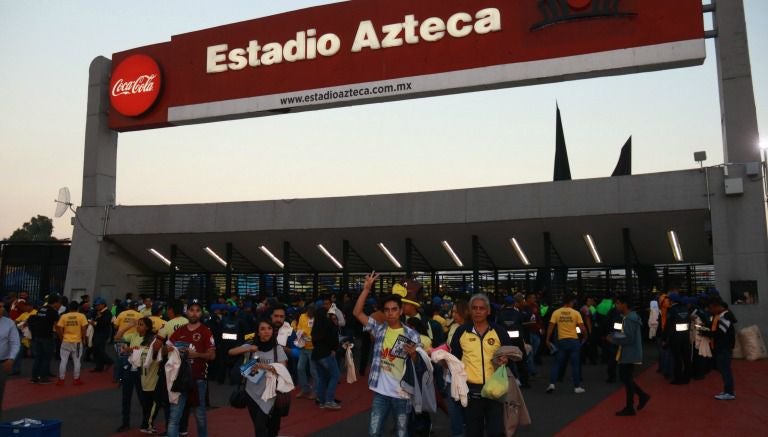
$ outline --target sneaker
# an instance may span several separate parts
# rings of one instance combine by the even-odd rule
[[[309,400],[314,400],[318,397],[313,393],[311,393],[306,396],[306,398]]]
[[[49,378],[45,377],[43,378],[38,378],[38,379],[37,383],[46,385],[47,384],[51,384],[53,383]]]
[[[635,410],[631,409],[624,409],[616,413],[616,416],[624,417],[627,416],[635,416]]]
[[[78,386],[82,385],[84,384],[82,380],[79,378],[75,379],[74,378],[73,385]]]
[[[38,384],[39,383],[39,379],[41,379],[38,377],[34,377],[30,379],[30,383],[34,384]]]
[[[57,379],[56,384],[56,386],[64,386],[65,384],[65,380],[63,379]]]
[[[549,384],[549,385],[546,389],[546,393],[551,393],[555,391],[555,385],[553,384]]]
[[[317,406],[321,409],[325,409],[326,408],[326,404],[317,402]]]
[[[328,402],[324,404],[324,408],[330,410],[339,410],[342,408],[341,407],[338,403],[334,402]]]
[[[734,400],[736,399],[735,395],[730,394],[726,393],[724,393],[715,396],[715,399],[720,400]]]
[[[187,431],[183,431],[185,432],[180,432],[179,435],[181,436],[185,436],[189,435],[189,432]]]
[[[586,392],[586,390],[584,388],[580,387],[575,387],[574,389],[574,393],[577,394],[582,394]]]
[[[651,397],[650,395],[646,395],[642,397],[640,397],[639,402],[637,409],[638,411],[643,409],[647,404],[649,401]]]
[[[156,434],[157,432],[157,430],[152,427],[151,427],[144,429],[145,428],[140,429],[140,432],[144,434]]]

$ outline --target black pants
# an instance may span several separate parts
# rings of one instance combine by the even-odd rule
[[[249,398],[248,399],[248,409],[254,428],[255,437],[276,437],[279,431],[281,419],[280,416],[264,413],[255,401]]]
[[[106,349],[107,337],[101,338],[94,337],[92,351],[95,365],[94,370],[103,371],[106,365],[112,365],[113,363],[112,359],[107,355],[105,348]]]
[[[673,376],[672,381],[673,383],[684,384],[690,382],[691,368],[691,345],[686,332],[686,337],[679,339],[673,339],[670,345],[673,363]]]
[[[648,396],[634,381],[633,375],[635,364],[619,364],[618,368],[620,380],[624,384],[626,392],[626,410],[634,410],[634,397],[637,396],[641,398]]]
[[[130,415],[133,392],[135,391],[143,406],[142,397],[142,392],[141,388],[140,375],[138,371],[133,371],[129,370],[123,370],[122,385],[122,425],[130,426]]]
[[[465,410],[466,437],[503,437],[505,434],[504,430],[503,417],[504,416],[503,403],[489,399],[481,398],[479,394],[481,387],[470,387],[470,392],[468,404]]]
[[[160,410],[162,410],[164,414],[165,424],[165,429],[167,432],[170,415],[170,405],[169,401],[164,368],[165,361],[163,361],[160,368],[158,381],[155,389],[154,396],[156,408],[150,420],[152,422],[154,422]]]

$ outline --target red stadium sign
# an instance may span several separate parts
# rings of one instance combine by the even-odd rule
[[[486,0],[474,2],[463,0],[356,0],[320,6],[175,36],[170,41],[113,54],[114,63],[110,127],[120,131],[135,130],[413,98],[698,65],[706,58],[701,0]],[[126,61],[142,54],[158,61],[157,78],[141,69],[136,76],[125,74],[119,86],[115,79]],[[160,67],[163,73],[163,91],[160,95]],[[123,107],[122,101],[143,101]]]

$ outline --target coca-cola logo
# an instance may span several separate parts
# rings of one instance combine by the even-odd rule
[[[147,55],[138,54],[129,56],[114,68],[110,84],[110,101],[113,108],[121,114],[126,116],[135,117],[145,113],[156,101],[160,92],[162,81],[160,69],[156,61]]]

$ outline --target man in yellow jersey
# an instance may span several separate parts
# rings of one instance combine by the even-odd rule
[[[481,394],[482,388],[486,381],[496,370],[492,361],[494,353],[502,346],[513,346],[512,341],[505,329],[488,321],[491,309],[490,301],[485,294],[474,294],[469,301],[471,320],[457,328],[451,343],[451,353],[464,363],[467,374],[467,384],[469,389],[468,404],[464,411],[467,437],[500,437],[504,436],[503,418],[504,414],[504,403],[495,400],[483,398]],[[503,365],[507,365],[507,357],[503,357],[499,360]]]
[[[157,303],[153,303],[151,310],[151,316],[148,316],[152,322],[153,326],[153,331],[155,334],[159,333],[161,328],[165,325],[165,321],[162,317],[162,312],[163,308],[161,304]]]
[[[379,274],[372,273],[366,277],[363,290],[356,301],[353,314],[364,328],[374,336],[373,358],[368,379],[369,389],[374,392],[369,423],[369,437],[381,437],[387,417],[391,411],[396,425],[396,437],[408,437],[408,418],[410,411],[409,395],[401,388],[400,382],[405,372],[406,356],[415,359],[417,355],[416,349],[421,346],[418,332],[402,324],[403,304],[399,295],[393,294],[385,295],[379,304],[385,321],[381,322],[365,314],[364,309],[366,300]]]
[[[78,312],[79,304],[75,301],[71,301],[68,306],[68,312],[61,316],[56,325],[56,331],[61,342],[60,352],[59,378],[56,384],[58,386],[64,385],[66,374],[66,370],[70,355],[72,356],[74,368],[74,385],[83,385],[80,378],[81,368],[81,359],[87,339],[86,333],[88,322],[84,314]]]
[[[586,391],[581,385],[581,360],[580,356],[581,344],[580,337],[586,335],[587,331],[579,311],[573,309],[576,299],[575,295],[568,294],[564,299],[563,306],[552,314],[545,339],[547,348],[552,349],[551,337],[556,326],[557,330],[556,355],[556,364],[550,368],[550,383],[546,390],[547,394],[555,391],[555,382],[561,369],[566,365],[566,358],[570,353],[570,358],[574,388],[574,393],[581,394]]]
[[[128,308],[117,315],[113,323],[118,330],[123,330],[124,334],[131,334],[137,332],[135,327],[141,317],[142,318],[141,314],[137,311],[138,301],[132,301],[128,304]]]

